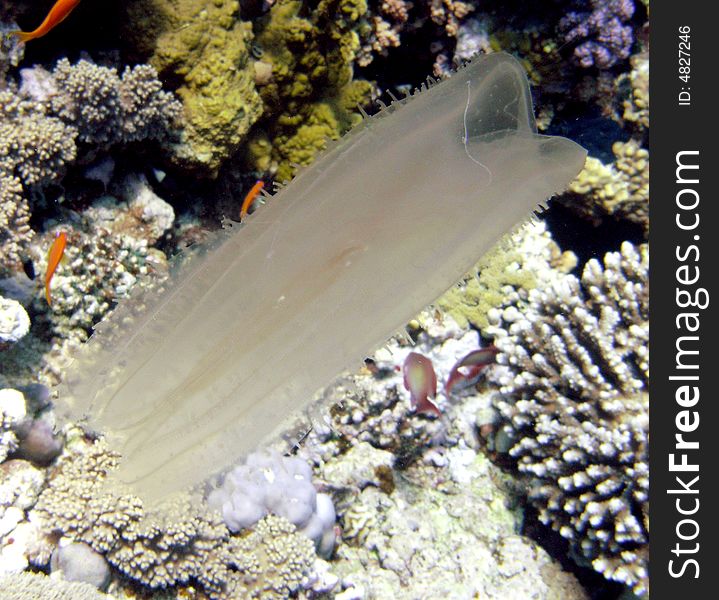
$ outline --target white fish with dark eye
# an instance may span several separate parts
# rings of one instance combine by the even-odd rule
[[[473,60],[450,78],[392,104],[359,125],[231,232],[222,234],[192,264],[179,270],[166,285],[163,296],[139,293],[102,324],[68,371],[62,393],[69,415],[104,433],[123,458],[113,478],[131,484],[145,500],[155,500],[215,474],[288,428],[317,393],[345,369],[350,369],[456,282],[499,239],[553,193],[563,190],[583,167],[586,151],[567,139],[537,135],[527,80],[521,64],[507,55],[495,54]]]

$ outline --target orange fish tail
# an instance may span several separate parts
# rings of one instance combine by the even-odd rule
[[[14,35],[17,37],[18,41],[24,43],[35,38],[36,37],[34,32],[26,32],[18,30],[9,32],[9,35]]]

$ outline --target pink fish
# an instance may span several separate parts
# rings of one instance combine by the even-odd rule
[[[490,364],[494,362],[498,349],[493,345],[485,348],[481,348],[471,352],[456,363],[450,372],[445,387],[445,394],[449,395],[452,389],[457,383],[461,382],[465,385],[469,385],[476,382],[483,370]]]
[[[437,416],[442,414],[435,404],[428,399],[436,397],[437,381],[436,374],[430,359],[418,353],[410,352],[406,358],[403,366],[404,384],[405,388],[410,392],[410,402],[412,407],[418,412],[431,413]]]

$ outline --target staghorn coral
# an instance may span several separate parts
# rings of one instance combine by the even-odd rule
[[[616,141],[611,148],[616,158],[614,164],[606,165],[596,158],[588,157],[583,170],[570,185],[569,192],[560,200],[573,210],[597,222],[605,215],[610,215],[640,224],[648,233],[649,225],[649,151],[639,145],[635,139],[627,142]]]
[[[162,77],[176,82],[178,94],[183,102],[185,121],[181,144],[174,146],[174,160],[183,167],[194,169],[205,175],[214,176],[223,162],[237,150],[251,126],[262,114],[262,104],[255,87],[253,66],[248,48],[252,37],[251,28],[239,19],[240,5],[236,0],[216,0],[210,3],[193,0],[134,0],[127,3],[124,36],[136,53],[158,70]]]
[[[229,600],[234,598],[279,597],[298,585],[314,560],[314,546],[308,538],[297,533],[295,526],[281,517],[267,516],[247,536],[231,536],[220,515],[186,494],[177,495],[151,512],[146,511],[137,497],[104,488],[106,474],[117,465],[117,455],[109,451],[104,442],[98,441],[90,445],[81,442],[60,460],[56,470],[31,513],[31,519],[45,536],[31,558],[36,565],[46,565],[53,547],[53,538],[59,533],[73,540],[86,543],[95,551],[104,554],[109,563],[123,574],[152,588],[163,588],[197,582],[209,597],[216,600]]]
[[[528,308],[510,324],[494,328],[495,344],[501,351],[496,360],[503,365],[490,376],[501,385],[501,395],[495,403],[505,423],[502,434],[512,441],[510,453],[517,461],[519,470],[529,477],[529,499],[538,507],[540,519],[571,541],[575,551],[608,578],[624,582],[640,594],[647,590],[648,530],[648,295],[648,245],[636,247],[625,241],[620,252],[606,254],[603,265],[593,259],[586,264],[581,281],[571,275],[559,275],[550,286],[530,292]]]
[[[628,58],[634,39],[631,25],[627,24],[633,16],[635,8],[633,0],[589,0],[589,6],[584,2],[580,3],[580,8],[587,8],[591,10],[578,10],[569,12],[559,23],[559,29],[564,38],[564,43],[575,45],[574,56],[577,63],[583,68],[594,66],[600,69],[607,69]]]

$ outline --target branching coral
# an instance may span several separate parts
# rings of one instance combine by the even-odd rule
[[[30,212],[27,201],[23,195],[22,183],[17,177],[6,175],[0,172],[0,271],[19,269],[24,256],[28,253],[29,244],[33,236],[33,232],[29,224]]]
[[[76,130],[57,117],[50,114],[46,107],[18,95],[17,90],[9,89],[0,93],[0,175],[7,177],[17,177],[27,186],[40,186],[59,180],[63,175],[66,164],[75,159],[76,149],[74,141],[77,134]]]
[[[502,397],[495,403],[505,422],[503,432],[513,444],[509,453],[518,460],[518,469],[530,478],[529,498],[539,509],[540,518],[572,542],[577,552],[608,578],[625,582],[639,593],[646,592],[648,548],[648,326],[648,246],[635,247],[625,241],[620,252],[606,254],[603,267],[597,260],[588,261],[580,281],[572,275],[558,276],[551,286],[530,292],[530,305],[511,325],[495,328],[498,362],[506,366],[495,371],[494,379],[502,385]]]
[[[631,25],[626,24],[633,16],[635,7],[633,0],[589,0],[589,10],[579,10],[570,12],[559,22],[559,29],[563,33],[565,43],[575,44],[574,55],[577,62],[583,67],[595,66],[600,69],[606,69],[628,58],[634,39]]]
[[[115,69],[96,65],[85,59],[72,66],[67,59],[60,59],[53,72],[57,92],[49,98],[53,112],[78,129],[78,141],[103,148],[117,144],[164,137],[181,116],[181,105],[169,92],[163,92],[155,70],[150,65],[138,65],[132,68],[126,67],[121,77]]]
[[[104,554],[110,564],[126,575],[152,588],[162,588],[198,582],[211,599],[224,600],[239,598],[279,598],[298,585],[314,560],[314,546],[308,538],[297,533],[294,526],[281,517],[269,516],[258,523],[253,532],[244,537],[230,535],[220,516],[187,495],[179,495],[151,512],[145,511],[139,498],[106,489],[103,485],[108,471],[116,467],[118,458],[100,441],[88,447],[82,446],[61,459],[57,471],[40,497],[30,517],[46,536],[46,542],[37,548],[34,558],[35,564],[46,564],[52,549],[52,535],[58,533],[88,544],[96,551]]]

